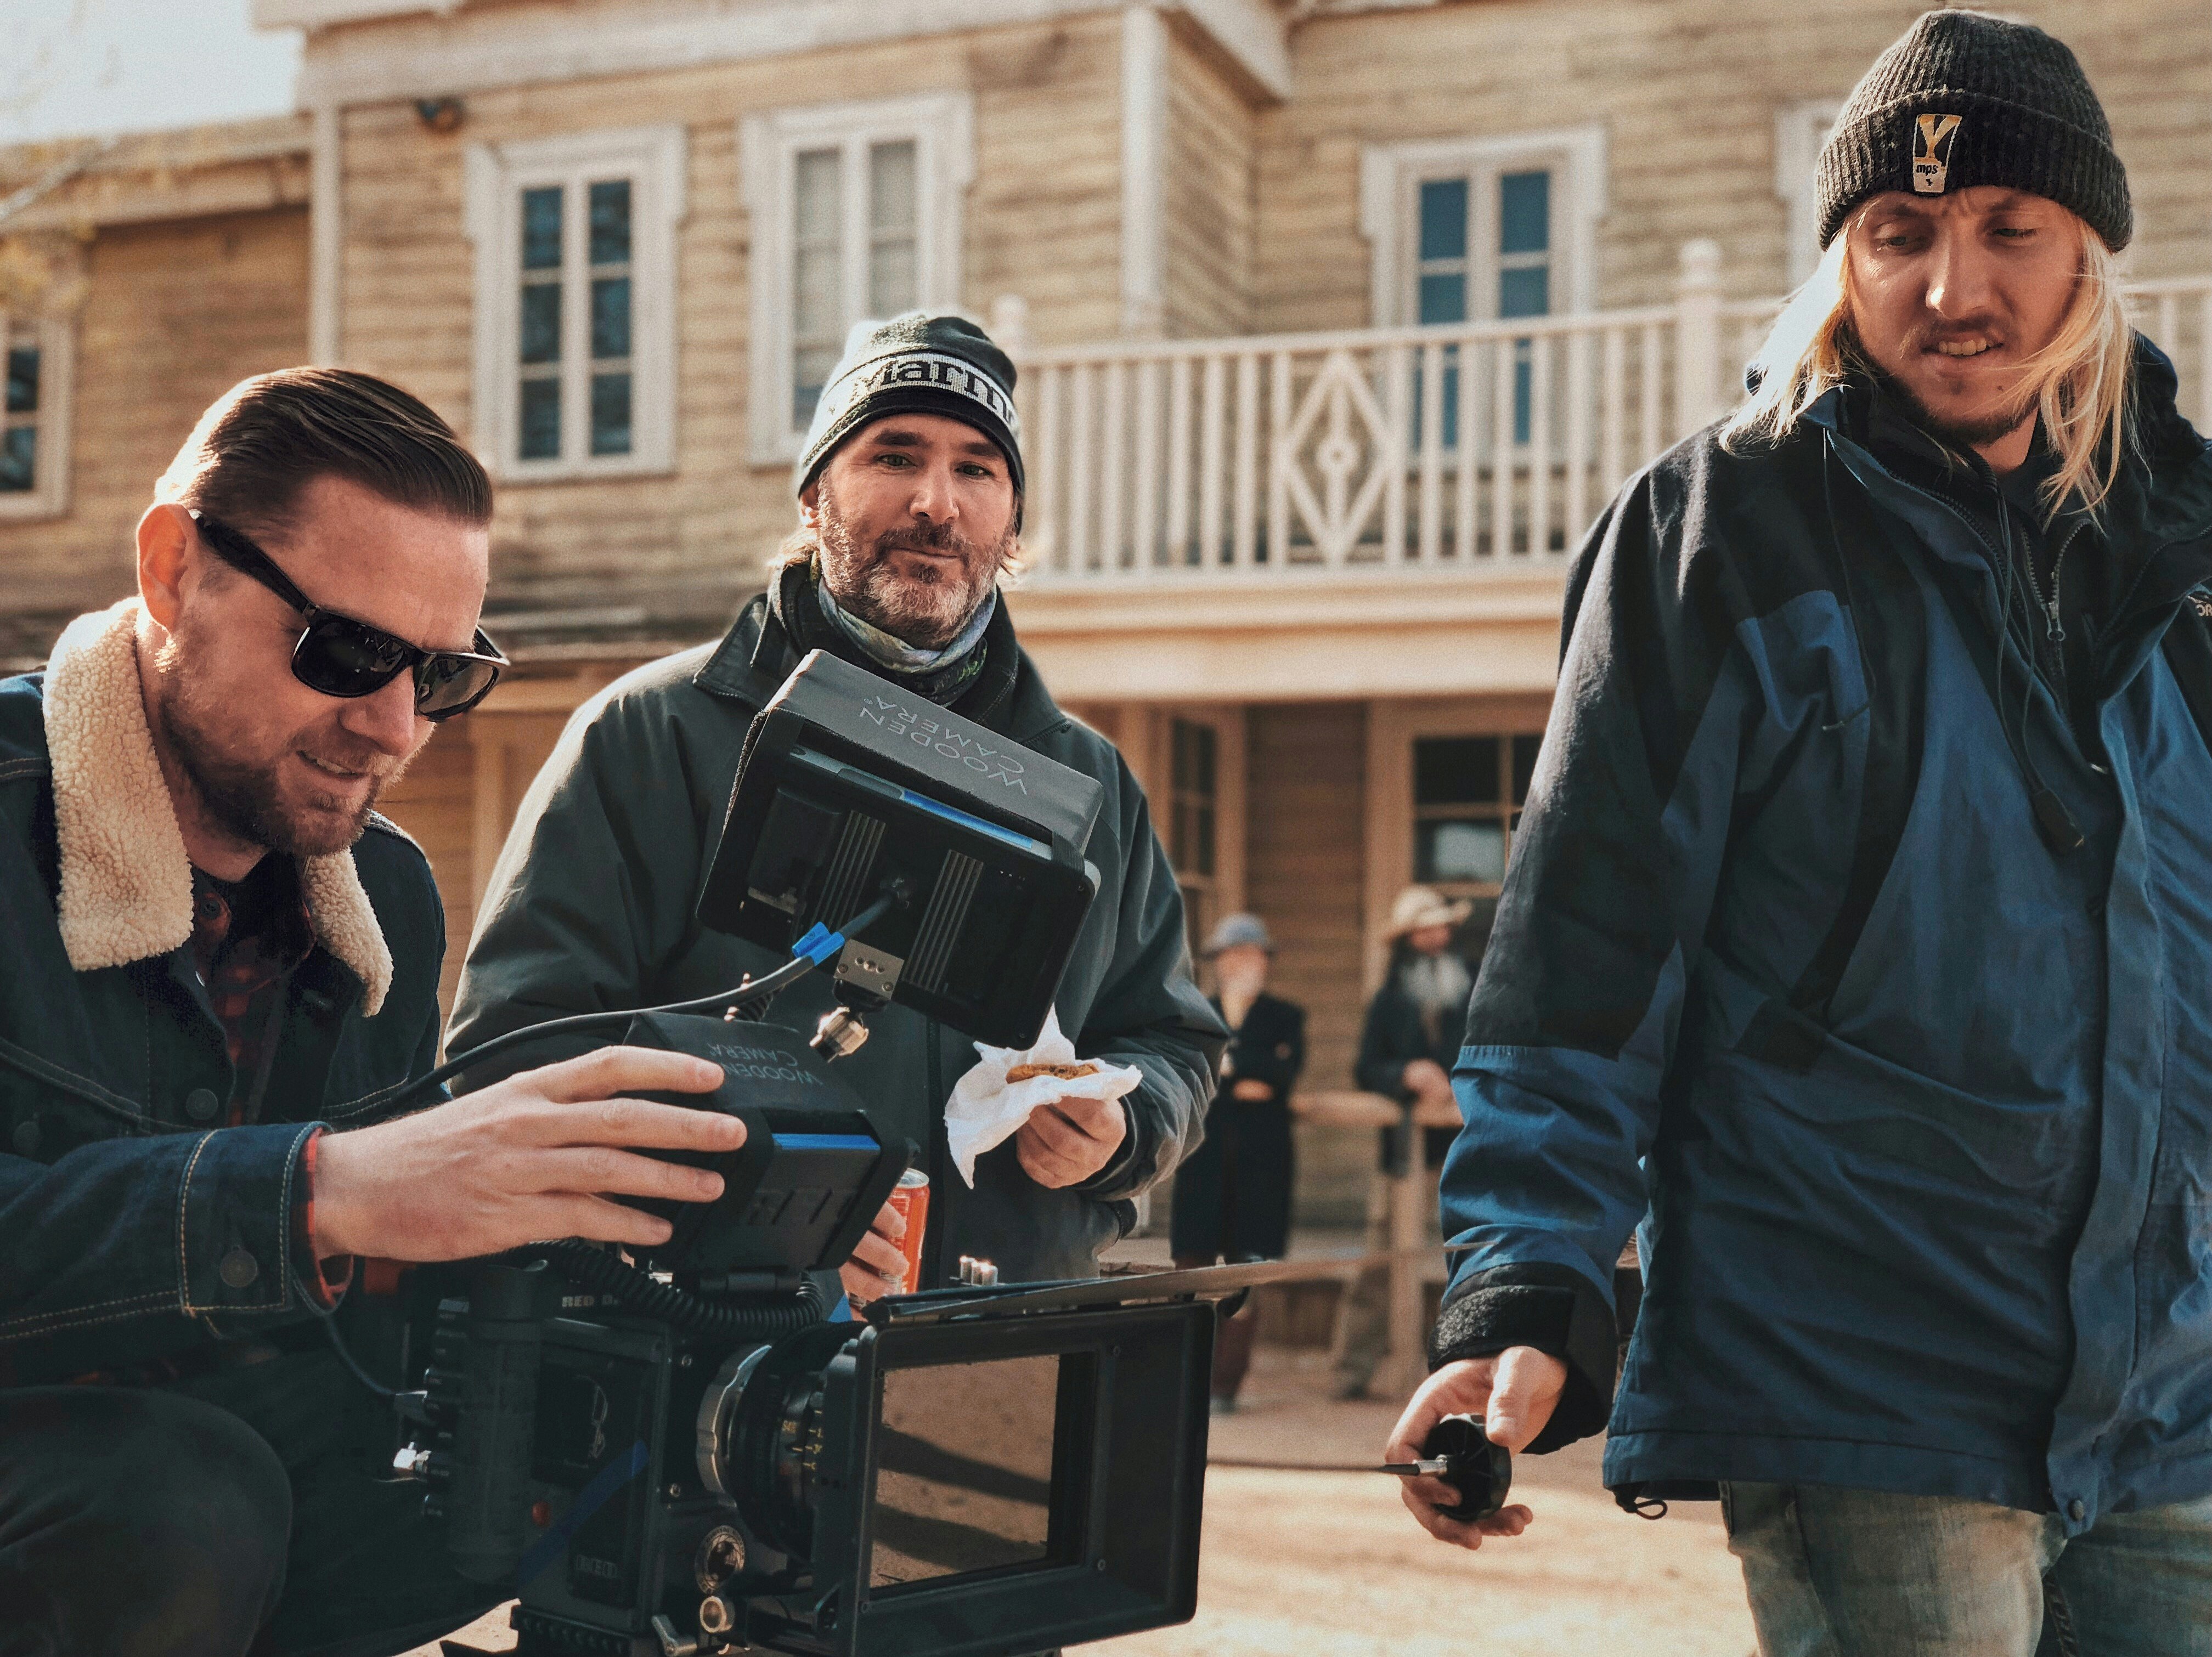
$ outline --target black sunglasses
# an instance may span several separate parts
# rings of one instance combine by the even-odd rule
[[[381,689],[403,671],[413,670],[416,713],[434,722],[471,709],[493,689],[508,662],[482,629],[475,632],[472,652],[428,651],[362,622],[320,607],[307,598],[267,554],[246,535],[196,510],[190,510],[204,542],[223,563],[258,582],[301,614],[305,625],[292,652],[291,668],[298,681],[323,695],[348,699],[366,696]]]

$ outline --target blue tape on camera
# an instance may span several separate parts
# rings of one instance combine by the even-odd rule
[[[575,1532],[619,1490],[645,1471],[651,1459],[645,1442],[635,1442],[627,1454],[613,1458],[579,1493],[574,1502],[523,1557],[518,1566],[515,1581],[518,1587],[526,1585],[558,1559]]]

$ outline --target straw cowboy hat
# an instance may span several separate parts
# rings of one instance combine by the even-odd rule
[[[1413,932],[1433,926],[1456,927],[1468,917],[1473,905],[1466,901],[1450,901],[1430,887],[1416,885],[1404,889],[1393,902],[1385,937],[1394,941]]]

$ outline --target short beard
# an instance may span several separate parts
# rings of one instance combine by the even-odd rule
[[[863,550],[837,507],[825,476],[818,489],[819,535],[825,580],[839,607],[921,650],[941,650],[958,638],[994,586],[1013,550],[1017,538],[1011,526],[988,554],[978,559],[974,543],[947,525],[908,526],[879,535],[872,548]],[[889,559],[893,550],[926,549],[957,553],[963,561],[959,575],[931,561],[912,578],[894,574]]]
[[[1903,402],[1912,421],[1943,445],[1961,453],[1977,450],[2002,440],[2036,415],[2036,400],[2028,398],[2014,410],[1972,420],[1949,420],[1936,415],[1904,382],[1892,379],[1892,388]]]
[[[161,723],[171,750],[210,816],[228,834],[246,842],[297,859],[329,856],[349,849],[360,837],[380,795],[398,777],[399,768],[374,779],[360,807],[343,817],[327,811],[296,819],[286,808],[276,772],[282,759],[259,765],[230,753],[221,734],[225,721],[222,710],[202,704],[174,634],[155,665],[163,685],[158,699]]]
[[[1901,404],[1911,422],[1947,447],[1961,453],[1974,451],[2006,437],[2037,413],[2037,398],[2025,393],[2012,410],[1969,421],[1949,420],[1931,411],[1900,376],[1879,366],[1860,337],[1855,321],[1846,320],[1838,334],[1838,343],[1846,355],[1872,373]],[[1909,349],[1918,349],[1922,337],[1917,336],[1906,343]]]

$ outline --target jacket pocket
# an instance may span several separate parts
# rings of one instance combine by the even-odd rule
[[[144,1134],[155,1131],[157,1124],[140,1102],[125,1097],[52,1061],[0,1039],[0,1128],[5,1129],[0,1151],[48,1165],[85,1144],[114,1138]]]

